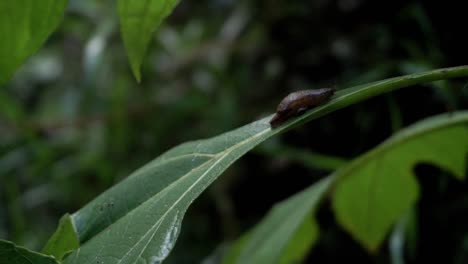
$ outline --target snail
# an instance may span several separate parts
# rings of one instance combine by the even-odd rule
[[[325,102],[328,101],[335,92],[335,89],[331,88],[323,88],[319,89],[314,89],[297,91],[291,93],[282,100],[278,105],[276,113],[270,121],[271,128],[275,128],[282,124],[288,120],[292,117],[298,116],[302,114],[308,110]]]

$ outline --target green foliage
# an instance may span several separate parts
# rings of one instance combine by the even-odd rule
[[[242,243],[241,247],[233,246],[233,252],[228,253],[228,258],[222,263],[297,263],[301,261],[317,239],[319,231],[315,220],[310,218],[312,214],[318,206],[320,201],[328,190],[332,182],[333,177],[328,177],[303,191],[274,206],[259,224],[237,243]]]
[[[413,174],[413,169],[418,162],[425,162],[433,164],[453,173],[457,178],[462,179],[466,169],[465,158],[468,148],[468,113],[464,112],[458,114],[452,113],[428,119],[412,126],[399,133],[378,147],[357,159],[347,166],[337,172],[338,182],[333,197],[334,210],[340,223],[359,241],[370,251],[375,251],[382,242],[391,227],[399,217],[415,203],[418,197],[418,186]]]
[[[5,83],[17,69],[28,57],[36,52],[43,44],[51,33],[55,30],[62,18],[67,2],[66,0],[46,0],[42,1],[28,0],[2,0],[0,3],[0,36],[2,36],[0,43],[0,84]]]
[[[292,237],[288,242],[278,262],[282,264],[297,263],[303,262],[306,257],[317,241],[319,236],[319,227],[315,219],[309,216],[309,218],[306,218],[302,223],[297,229],[295,233]],[[273,243],[283,243],[286,241],[273,239]],[[265,255],[265,257],[272,258],[269,256]],[[271,255],[275,255],[273,252]]]
[[[13,243],[8,241],[0,240],[0,263],[5,264],[32,264],[30,263],[39,264],[58,264],[58,262],[52,257],[35,252],[29,250],[23,247],[18,246]]]
[[[186,143],[167,152],[129,177],[118,185],[106,192],[72,216],[80,236],[86,239],[80,249],[66,259],[64,263],[85,263],[93,259],[97,259],[106,263],[127,263],[160,261],[165,259],[174,245],[180,230],[181,221],[188,207],[227,167],[253,147],[264,140],[271,131],[267,119],[263,119],[244,127],[211,139]]]
[[[255,227],[236,242],[225,258],[225,263],[277,263],[283,254],[290,254],[282,248],[299,250],[297,254],[301,257],[301,250],[308,251],[307,245],[311,245],[317,238],[318,232],[315,222],[310,226],[308,231],[296,231],[296,235],[311,240],[296,244],[296,238],[292,238],[292,231],[301,224],[309,223],[310,211],[317,206],[318,199],[332,186],[334,211],[341,225],[345,228],[370,251],[375,251],[391,227],[417,199],[418,186],[412,174],[413,167],[419,162],[429,162],[451,171],[458,178],[462,178],[466,169],[465,159],[468,149],[468,112],[462,112],[442,115],[419,122],[401,131],[381,145],[358,158],[335,173],[321,182],[279,204]],[[283,263],[297,263],[297,261],[287,261]],[[462,139],[454,142],[453,138]]]
[[[6,82],[17,69],[26,59],[37,51],[59,24],[68,1],[64,0],[50,0],[38,2],[31,0],[25,0],[15,1],[8,0],[0,2],[0,35],[9,37],[3,39],[0,45],[0,84]],[[122,37],[127,50],[128,56],[132,70],[137,80],[141,80],[140,68],[148,46],[152,37],[152,34],[165,18],[168,16],[179,1],[177,0],[166,0],[162,1],[156,0],[139,1],[123,0],[118,0],[118,12],[120,17]]]
[[[158,263],[166,259],[178,238],[188,207],[234,162],[259,144],[286,131],[345,107],[400,88],[443,79],[433,87],[443,86],[438,99],[449,103],[448,110],[464,100],[449,88],[447,78],[468,77],[468,66],[443,69],[404,76],[339,90],[331,101],[272,130],[269,125],[270,116],[213,138],[186,143],[169,150],[93,200],[94,196],[158,153],[185,140],[226,131],[273,105],[267,97],[278,98],[270,92],[291,85],[293,89],[331,83],[322,68],[311,78],[310,71],[316,71],[317,58],[328,58],[347,69],[340,73],[333,66],[332,81],[359,83],[382,79],[388,76],[422,71],[446,65],[434,39],[429,38],[429,51],[422,49],[413,40],[396,38],[414,58],[399,62],[372,61],[361,69],[348,65],[366,65],[355,58],[367,58],[403,47],[387,36],[389,30],[379,32],[379,49],[359,53],[358,48],[368,41],[357,33],[351,38],[347,35],[322,32],[337,32],[324,24],[314,31],[320,38],[304,38],[294,15],[315,17],[297,10],[310,10],[301,4],[278,1],[265,9],[260,2],[240,1],[230,15],[209,10],[212,16],[193,19],[183,27],[167,27],[157,34],[153,33],[178,4],[177,0],[118,0],[120,30],[133,75],[141,82],[141,66],[146,55],[151,57],[148,69],[155,71],[146,85],[131,87],[134,81],[124,65],[124,47],[113,44],[116,27],[113,8],[107,8],[113,1],[72,1],[69,8],[73,16],[67,17],[63,32],[52,46],[46,48],[0,92],[0,203],[0,235],[6,235],[16,243],[35,248],[51,230],[41,221],[51,208],[59,212],[74,211],[87,201],[91,202],[73,214],[62,216],[59,227],[43,249],[43,254],[0,240],[0,263],[119,263]],[[412,170],[417,163],[426,162],[439,166],[461,179],[466,169],[467,112],[456,112],[417,123],[352,162],[281,143],[260,149],[257,153],[297,161],[309,168],[337,172],[275,206],[263,220],[237,241],[225,259],[225,263],[293,263],[302,261],[318,239],[319,228],[314,215],[321,199],[330,191],[337,220],[363,246],[373,253],[379,248],[392,225],[418,198],[418,186]],[[5,83],[24,61],[40,47],[58,24],[67,1],[7,1],[0,2],[0,36],[9,36],[0,42],[0,84]],[[408,114],[400,106],[400,100],[388,100],[393,130],[402,126]],[[214,193],[221,218],[233,218],[223,181],[221,190]],[[371,117],[383,113],[374,109],[356,114],[363,129],[375,130]],[[206,6],[197,2],[181,9],[182,17]],[[432,34],[422,10],[415,8],[426,34]],[[324,121],[323,131],[332,131],[340,121],[330,126],[331,118]],[[147,50],[153,35],[162,49]],[[309,131],[305,135],[316,143],[321,139]],[[283,50],[274,39],[288,40]],[[353,155],[362,152],[362,147],[348,151]],[[226,225],[231,238],[236,227]],[[340,149],[347,149],[349,143],[337,143]],[[88,37],[89,29],[97,25],[95,33]],[[24,226],[35,224],[27,235]],[[48,214],[54,223],[58,213]],[[367,137],[360,129],[357,137]],[[375,37],[366,30],[362,35]],[[327,146],[328,153],[338,150]],[[86,23],[76,22],[86,16]],[[288,33],[282,33],[283,22]],[[111,9],[110,16],[101,15]],[[228,5],[225,0],[217,6]],[[263,10],[260,17],[255,10]],[[249,167],[245,171],[257,173]],[[261,179],[260,189],[266,185]]]
[[[126,48],[132,71],[137,80],[140,81],[141,77],[140,68],[148,46],[153,35],[152,34],[161,23],[171,12],[180,0],[146,0],[142,1],[124,0],[118,0],[118,10],[120,18],[122,37]]]
[[[64,263],[83,262],[96,258],[107,263],[118,261],[129,263],[143,260],[148,261],[165,259],[174,245],[180,230],[181,221],[188,207],[223,171],[244,154],[268,138],[307,121],[317,118],[325,114],[382,93],[420,82],[467,74],[468,67],[457,67],[395,78],[342,90],[334,96],[330,102],[314,109],[299,117],[295,118],[276,129],[271,129],[269,124],[270,116],[214,138],[186,143],[172,149],[153,161],[101,195],[73,215],[72,219],[82,243],[79,249],[66,259]],[[114,241],[126,241],[121,244]]]
[[[42,251],[45,254],[54,256],[57,260],[62,261],[65,255],[78,248],[79,246],[79,241],[73,226],[70,216],[67,214],[62,217],[59,223],[59,227],[52,237],[51,237],[46,245]]]

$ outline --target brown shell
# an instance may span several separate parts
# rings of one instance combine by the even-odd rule
[[[270,120],[270,125],[274,128],[280,125],[286,121],[290,118],[301,114],[304,112],[329,100],[336,90],[332,88],[320,88],[322,89],[305,90],[297,91],[290,94],[283,99],[278,105],[276,115]]]

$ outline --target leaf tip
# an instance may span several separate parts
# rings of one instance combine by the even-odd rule
[[[131,64],[131,69],[133,74],[135,78],[138,83],[141,83],[141,76],[140,63],[136,63],[130,62]]]

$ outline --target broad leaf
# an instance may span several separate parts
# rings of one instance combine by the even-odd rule
[[[51,33],[55,30],[62,18],[68,0],[0,0],[0,36],[2,36],[0,43],[0,84],[6,82],[17,69],[29,56],[33,54],[40,48]]]
[[[312,216],[320,201],[329,188],[333,178],[330,176],[301,192],[278,204],[273,207],[265,218],[251,231],[247,234],[247,239],[241,238],[242,246],[239,248],[233,247],[236,255],[228,254],[228,260],[223,263],[300,263],[302,259],[310,249],[318,237],[318,228],[316,223]]]
[[[65,263],[89,263],[100,261],[107,263],[157,263],[166,258],[173,246],[180,230],[180,224],[186,210],[196,197],[208,187],[216,178],[223,171],[239,157],[265,139],[272,133],[267,118],[226,134],[211,139],[187,143],[173,149],[169,151],[125,180],[124,184],[120,184],[110,190],[104,195],[99,197],[86,207],[73,216],[78,232],[87,238],[92,234],[96,233],[106,225],[113,225],[94,236],[72,255],[66,259]],[[119,215],[131,208],[125,215]],[[94,220],[102,223],[93,223]]]
[[[42,254],[37,252],[31,251],[23,247],[18,246],[11,242],[10,241],[0,240],[0,263],[5,264],[32,264],[30,263],[39,264],[59,264],[53,257]]]
[[[270,116],[214,138],[185,143],[168,151],[98,197],[73,215],[71,219],[82,247],[65,259],[65,263],[86,263],[90,261],[105,261],[105,263],[132,263],[136,261],[155,263],[165,258],[172,249],[180,229],[180,224],[187,208],[214,180],[236,160],[254,147],[270,137],[328,113],[376,95],[410,85],[445,78],[468,75],[468,67],[457,67],[390,79],[339,91],[328,103],[315,108],[275,129],[271,129],[269,124]]]
[[[171,12],[180,0],[118,0],[118,11],[120,18],[122,36],[133,73],[136,79],[140,82],[141,78],[140,68],[145,54],[153,33],[161,23]]]
[[[303,263],[305,258],[313,247],[318,239],[319,235],[319,227],[314,217],[309,215],[296,230],[292,237],[289,238],[289,240],[283,240],[287,242],[286,247],[283,251],[280,258],[277,262],[281,264],[299,263]],[[280,240],[276,239],[276,242],[285,243]]]
[[[67,253],[69,253],[73,250],[77,249],[79,246],[79,241],[71,219],[69,215],[67,214],[62,217],[62,218],[58,229],[50,239],[42,251],[43,253],[49,255],[53,255],[57,259],[61,261]]]
[[[337,184],[333,198],[333,207],[338,220],[350,233],[370,251],[375,251],[382,242],[394,222],[407,210],[414,204],[418,197],[418,185],[413,173],[414,166],[420,162],[432,163],[450,172],[459,179],[463,178],[466,168],[465,159],[468,152],[468,112],[445,114],[422,121],[400,132],[376,148],[349,164],[337,173]]]

